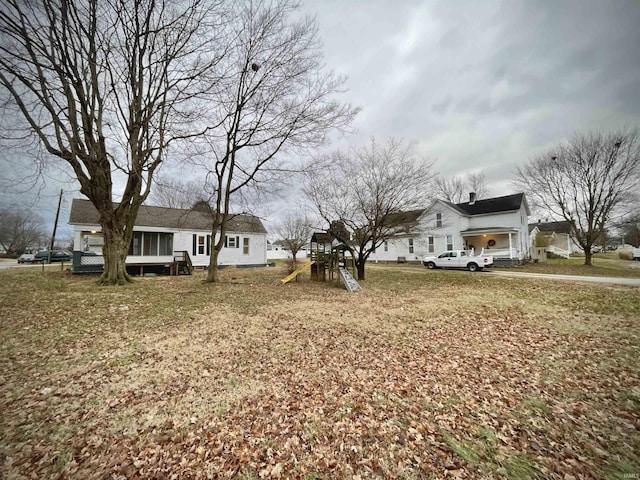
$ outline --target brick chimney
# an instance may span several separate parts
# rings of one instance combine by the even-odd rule
[[[470,192],[469,195],[469,205],[474,205],[476,200],[476,193],[474,192]]]

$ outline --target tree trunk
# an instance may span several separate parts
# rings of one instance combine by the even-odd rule
[[[210,261],[207,278],[206,282],[214,283],[218,282],[218,260],[219,252],[215,245],[212,245]]]
[[[355,262],[356,266],[357,274],[357,280],[365,280],[365,266],[366,260],[360,260],[360,259]]]
[[[585,249],[585,260],[584,265],[591,266],[592,266],[592,257],[591,248],[587,248],[589,249]]]
[[[126,259],[129,245],[126,243],[122,229],[119,228],[102,225],[104,240],[103,252],[104,260],[104,271],[99,280],[99,285],[122,285],[132,282],[132,278],[128,274],[126,270]]]

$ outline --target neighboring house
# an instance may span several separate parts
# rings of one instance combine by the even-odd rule
[[[141,206],[134,226],[133,236],[126,262],[128,267],[136,267],[141,271],[152,271],[151,267],[167,267],[173,263],[176,257],[181,257],[185,251],[194,268],[205,268],[209,266],[212,243],[210,218],[207,213],[200,210],[188,210],[151,206]],[[228,223],[225,244],[218,257],[218,266],[234,265],[239,266],[264,266],[267,262],[267,233],[261,221],[256,217],[249,215],[232,215]],[[89,200],[74,199],[71,208],[69,223],[74,229],[74,271],[81,271],[80,262],[84,260],[83,252],[101,253],[103,241],[97,211]],[[87,256],[86,261],[91,263],[102,262],[102,256]]]
[[[279,240],[272,242],[268,240],[267,247],[267,260],[287,259],[291,259],[293,256],[291,251],[286,244],[284,240]],[[296,255],[297,260],[299,260],[307,257],[309,252],[308,251],[309,249],[307,244],[299,249]]]
[[[423,253],[425,238],[423,238],[424,228],[424,221],[429,209],[420,209],[410,211],[397,213],[389,221],[397,226],[397,232],[393,237],[386,241],[370,255],[369,261],[411,261],[420,260],[427,252]]]
[[[547,253],[565,258],[569,258],[570,254],[575,253],[582,253],[583,251],[572,235],[570,222],[566,221],[556,221],[552,222],[538,222],[533,224],[529,224],[529,229],[532,246],[536,246],[544,247]]]
[[[283,245],[281,241],[277,241],[273,242],[269,241],[267,243],[267,260],[286,259],[291,257],[291,252]]]
[[[416,261],[429,254],[436,254],[445,250],[461,249],[472,250],[478,255],[484,250],[485,254],[492,255],[498,264],[507,264],[518,263],[530,257],[530,245],[528,223],[530,212],[525,195],[521,193],[506,196],[477,200],[472,192],[468,202],[455,204],[442,200],[437,200],[427,209],[404,212],[399,233],[380,247],[369,258],[373,261],[397,261],[400,257],[410,261]]]

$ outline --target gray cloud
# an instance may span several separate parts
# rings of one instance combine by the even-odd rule
[[[495,185],[493,194],[502,194],[516,165],[572,136],[574,132],[594,129],[609,130],[628,125],[640,125],[640,3],[634,0],[610,2],[592,0],[550,1],[412,1],[388,3],[384,1],[344,2],[330,0],[321,2],[303,2],[303,11],[317,15],[324,41],[327,63],[349,76],[347,99],[362,106],[363,110],[356,123],[359,133],[342,143],[360,143],[370,136],[403,138],[416,144],[424,155],[438,158],[441,173],[454,174],[483,170]]]
[[[300,13],[317,16],[328,67],[348,76],[347,91],[342,98],[363,108],[355,123],[358,133],[347,137],[337,137],[332,148],[363,144],[373,134],[381,141],[389,137],[402,138],[415,145],[421,155],[438,160],[437,167],[442,174],[451,175],[485,171],[494,195],[509,193],[508,181],[516,166],[573,135],[576,131],[613,129],[640,124],[640,2],[636,0],[482,0],[409,0],[393,2],[386,0],[303,0]],[[43,211],[55,203],[58,189],[49,178]],[[7,204],[6,193],[0,200]]]

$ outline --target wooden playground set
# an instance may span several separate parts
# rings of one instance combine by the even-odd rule
[[[352,292],[359,291],[361,287],[354,278],[349,270],[354,271],[354,261],[353,257],[345,255],[346,247],[341,243],[334,243],[334,238],[329,232],[317,232],[312,235],[310,246],[310,259],[282,280],[281,283],[284,284],[298,278],[299,275],[308,270],[311,272],[311,280],[325,282],[329,279],[331,281],[336,279],[344,285],[348,292]]]

